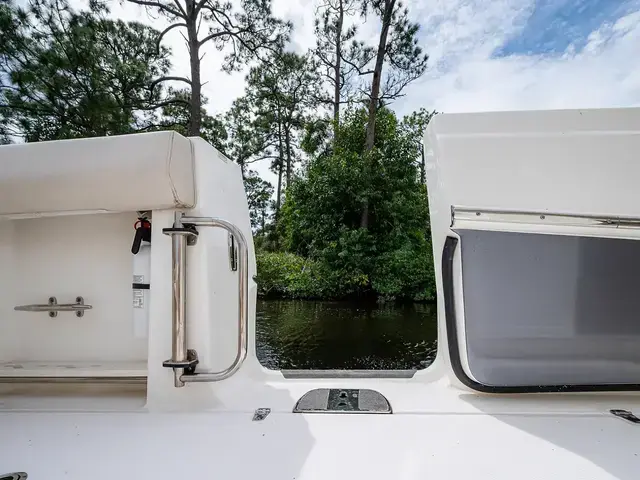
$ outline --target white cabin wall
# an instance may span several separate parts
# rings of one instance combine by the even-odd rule
[[[9,340],[14,349],[2,348],[2,361],[80,362],[125,362],[142,361],[146,358],[147,340],[134,337],[131,294],[132,271],[131,244],[134,233],[135,213],[66,216],[17,220],[0,223],[0,255],[3,266],[0,279],[3,284],[1,300],[3,337]],[[56,296],[58,303],[74,303],[77,295],[94,307],[79,318],[72,312],[59,312],[56,318],[50,318],[46,312],[13,311],[15,305],[47,303],[49,296]]]
[[[425,134],[425,157],[438,303],[438,355],[432,367],[449,364],[442,282],[442,255],[446,236],[459,237],[451,228],[451,207],[576,214],[638,217],[640,194],[636,180],[640,174],[640,166],[636,153],[640,148],[640,108],[453,114],[441,114],[434,117]],[[570,227],[549,225],[493,224],[478,222],[476,228],[489,230],[530,231],[555,234],[639,238],[637,229]],[[454,256],[454,289],[459,343],[463,348],[466,343],[463,279],[459,244]],[[466,349],[461,349],[461,361],[470,377]],[[455,385],[462,386],[451,374]],[[426,375],[431,368],[415,376]]]
[[[228,367],[236,356],[238,332],[238,272],[231,271],[229,260],[228,233],[220,228],[198,227],[199,233],[198,245],[189,248],[189,281],[188,307],[191,314],[189,318],[192,333],[190,347],[202,352],[200,369],[218,371]],[[222,156],[201,138],[191,138],[196,161],[198,205],[188,215],[222,218],[233,223],[243,231],[249,251],[250,322],[249,335],[251,342],[245,367],[257,362],[255,355],[255,311],[256,287],[253,278],[256,274],[255,255],[246,196],[239,166]],[[193,312],[197,312],[198,317],[194,317]],[[205,311],[202,306],[209,306]],[[212,151],[215,157],[211,159]]]
[[[446,334],[442,277],[441,273],[442,254],[450,219],[450,212],[441,175],[440,157],[436,140],[428,129],[424,136],[425,170],[429,202],[430,224],[431,228],[434,268],[436,287],[437,318],[438,322],[437,333],[437,351],[435,360],[429,367],[416,373],[415,378],[419,380],[429,381],[435,375],[442,375],[450,365],[448,353],[448,344]]]
[[[622,215],[637,216],[640,193],[636,180],[640,174],[640,164],[637,160],[637,152],[640,148],[640,108],[617,109],[484,113],[470,114],[444,114],[435,116],[428,128],[428,172],[435,168],[439,170],[439,188],[445,191],[452,205],[482,208],[505,208],[522,211],[543,211],[582,214]],[[450,211],[440,212],[450,219]],[[435,186],[429,182],[430,194]]]
[[[172,273],[171,250],[171,239],[162,233],[162,229],[173,226],[173,210],[154,210],[152,214],[151,269],[148,342],[149,347],[148,356],[147,400],[149,404],[158,403],[170,405],[178,389],[170,389],[173,385],[173,375],[171,370],[163,367],[161,363],[171,357],[172,319],[172,301],[171,278]]]

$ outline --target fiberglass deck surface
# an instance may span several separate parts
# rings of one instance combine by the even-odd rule
[[[31,479],[112,480],[116,478],[174,479],[179,478],[215,479],[318,480],[350,478],[384,479],[467,478],[505,479],[637,479],[640,471],[640,427],[606,414],[413,414],[369,415],[272,413],[264,421],[252,422],[252,413],[127,413],[1,412],[0,417],[0,472],[26,471]]]

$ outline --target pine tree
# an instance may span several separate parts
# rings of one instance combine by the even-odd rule
[[[379,107],[401,96],[404,89],[407,85],[421,76],[426,70],[428,57],[418,45],[418,35],[419,25],[408,20],[408,11],[399,0],[363,0],[363,12],[372,13],[380,20],[381,26],[373,67],[367,70],[359,69],[360,75],[371,75],[371,83],[368,96],[368,115],[365,142],[365,154],[368,158],[365,164],[365,177],[369,175],[374,159],[372,152],[375,142],[376,114]],[[368,228],[369,218],[369,198],[365,195],[361,216],[361,228]],[[383,82],[383,68],[386,62],[390,67]]]
[[[191,102],[188,135],[200,136],[202,123],[202,113],[201,48],[208,43],[213,44],[217,50],[225,50],[227,54],[222,69],[228,72],[240,70],[248,60],[262,57],[269,52],[279,51],[287,40],[292,24],[280,21],[271,14],[271,0],[240,0],[240,9],[234,9],[231,3],[218,0],[126,0],[162,14],[171,23],[156,37],[156,44],[160,45],[165,35],[174,29],[180,29],[187,32],[183,36],[187,45],[190,62],[190,76],[168,76],[158,79],[158,83],[166,81],[181,82],[189,85]],[[206,35],[200,33],[201,24],[207,27]]]

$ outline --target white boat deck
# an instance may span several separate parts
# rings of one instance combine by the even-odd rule
[[[119,403],[95,393],[93,399],[77,397],[78,404],[69,403],[69,396],[30,396],[25,392],[4,396],[4,410],[0,404],[0,463],[4,471],[27,471],[30,478],[112,479],[121,477],[166,479],[185,478],[264,479],[324,480],[329,478],[408,479],[440,478],[511,479],[636,479],[640,468],[640,426],[610,415],[608,408],[640,409],[640,397],[633,395],[562,395],[488,396],[463,393],[438,382],[434,385],[409,385],[383,381],[381,390],[395,406],[393,415],[305,414],[290,413],[298,393],[318,382],[282,381],[263,386],[263,396],[251,395],[233,411],[150,413],[139,403],[145,397],[131,390],[128,402],[121,391]],[[254,421],[251,406],[276,407],[263,421]]]

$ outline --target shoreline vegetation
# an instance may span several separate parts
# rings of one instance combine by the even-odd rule
[[[321,261],[309,259],[287,252],[256,252],[257,274],[254,278],[257,284],[258,298],[266,300],[369,301],[381,303],[392,301],[403,303],[434,303],[436,298],[435,285],[431,271],[427,278],[419,272],[413,279],[411,274],[416,272],[401,271],[393,278],[373,277],[372,281],[364,274],[347,277],[340,271],[333,270]],[[385,288],[379,290],[374,287]]]

